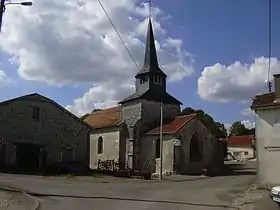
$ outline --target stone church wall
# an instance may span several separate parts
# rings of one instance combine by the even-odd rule
[[[160,102],[149,101],[143,100],[142,103],[142,118],[144,122],[152,122],[156,120],[159,121],[160,117]],[[164,118],[174,118],[179,115],[180,111],[180,105],[168,104],[163,104],[163,112]]]
[[[159,135],[148,135],[142,138],[141,141],[141,146],[142,151],[146,151],[141,154],[141,160],[142,164],[141,166],[143,171],[148,171],[152,173],[159,173],[160,162],[160,158],[156,158],[156,143],[159,139]],[[164,135],[163,138],[163,167],[162,165],[163,170],[163,174],[168,174],[173,172],[173,168],[174,148],[174,142],[175,138],[173,136],[169,135]]]
[[[96,130],[93,135],[92,133],[90,136],[90,168],[93,169],[97,169],[98,167],[98,161],[105,161],[109,160],[110,161],[114,160],[114,162],[119,162],[119,158],[120,154],[119,155],[120,149],[120,130],[117,128],[108,128],[106,129],[102,129]],[[103,149],[102,153],[98,154],[98,138],[102,136],[103,142]]]
[[[201,121],[197,120],[193,120],[193,121],[189,123],[184,127],[180,133],[182,138],[181,145],[182,156],[181,158],[182,162],[180,163],[182,168],[181,167],[182,172],[188,173],[192,173],[201,172],[202,168],[209,167],[215,170],[219,170],[219,168],[223,163],[223,156],[220,150],[220,147],[215,137],[205,125]],[[202,161],[196,162],[192,162],[189,160],[190,152],[190,143],[192,137],[196,133],[201,146],[202,144]]]
[[[151,126],[156,126],[155,121],[159,122],[160,118],[160,102],[156,102],[143,100],[136,100],[138,101],[129,102],[122,106],[122,118],[125,122],[127,126],[128,131],[127,152],[127,157],[128,163],[131,167],[133,161],[134,167],[139,168],[141,164],[140,156],[142,152],[141,146],[142,142],[140,141],[143,136]],[[174,118],[179,115],[180,111],[180,105],[164,104],[163,109],[164,118]]]
[[[187,124],[181,131],[180,133],[172,135],[163,135],[163,173],[197,173],[201,173],[202,169],[208,166],[213,170],[219,171],[219,170],[223,164],[223,157],[221,149],[212,133],[198,120],[195,119]],[[146,151],[141,154],[142,169],[154,173],[159,173],[160,159],[156,157],[156,142],[159,138],[159,135],[146,135],[141,140],[141,151]],[[191,162],[189,158],[190,154],[190,146],[191,138],[196,132],[197,134],[199,143],[202,145],[202,160],[198,162]],[[180,159],[176,159],[176,169],[179,170],[174,172],[175,156]],[[179,143],[179,149],[177,145],[176,150],[180,154],[174,154],[175,150],[175,145]]]

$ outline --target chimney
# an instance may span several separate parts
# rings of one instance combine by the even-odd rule
[[[272,76],[274,76],[274,79],[275,93],[276,98],[275,101],[276,102],[280,102],[280,74],[276,74]]]

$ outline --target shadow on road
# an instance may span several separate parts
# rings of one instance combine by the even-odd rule
[[[109,200],[121,200],[125,201],[144,202],[154,203],[173,204],[186,205],[197,206],[201,206],[211,208],[215,208],[234,209],[238,209],[237,207],[226,205],[218,205],[210,204],[196,203],[180,201],[176,201],[156,200],[149,199],[129,198],[114,197],[102,196],[74,196],[70,195],[52,194],[45,194],[37,193],[27,192],[29,195],[40,198],[41,197],[63,197],[67,198],[86,199],[90,199]]]

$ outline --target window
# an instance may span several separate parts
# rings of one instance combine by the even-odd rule
[[[153,79],[154,77],[154,83],[157,84],[162,84],[162,77],[159,75],[154,75]]]
[[[140,79],[140,84],[142,84],[148,82],[148,76],[147,75],[145,76],[144,77]]]
[[[246,151],[246,152],[243,153],[246,155],[250,154]]]
[[[98,149],[98,154],[102,154],[103,152],[103,138],[100,136],[98,139],[98,146],[97,151]]]
[[[189,156],[190,161],[201,161],[202,159],[202,153],[199,141],[196,135],[193,135],[193,136],[190,142],[190,158]]]
[[[32,119],[38,121],[39,120],[40,112],[40,108],[38,107],[33,107],[33,112]]]
[[[156,142],[156,146],[155,151],[156,149],[155,154],[156,152],[155,156],[156,158],[160,158],[160,139],[157,139]]]
[[[149,77],[146,75],[144,78],[144,82],[148,82]]]

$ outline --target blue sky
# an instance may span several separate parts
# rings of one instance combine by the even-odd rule
[[[227,103],[216,102],[202,99],[198,93],[198,80],[205,67],[213,66],[217,63],[227,66],[232,64],[237,61],[250,65],[257,58],[262,56],[267,57],[268,51],[268,0],[250,0],[244,1],[238,0],[234,1],[216,0],[209,1],[201,0],[184,0],[168,1],[154,0],[152,4],[163,10],[167,14],[171,14],[171,19],[160,22],[169,36],[183,40],[183,48],[194,56],[195,60],[193,64],[194,72],[192,75],[174,83],[169,83],[168,88],[169,92],[171,93],[184,103],[184,107],[189,106],[202,109],[214,117],[215,120],[227,123],[231,123],[236,120],[249,120],[253,122],[253,116],[242,116],[241,110],[249,107],[253,95],[248,98],[248,102],[243,103],[233,100]],[[18,64],[12,64],[8,61],[11,55],[6,48],[0,52],[0,69],[16,82],[1,87],[0,101],[25,94],[36,92],[51,98],[64,106],[73,104],[73,100],[82,97],[84,93],[88,91],[92,84],[85,83],[75,83],[79,86],[65,85],[61,87],[54,86],[41,81],[32,81],[24,79],[17,72]],[[273,4],[272,33],[272,56],[276,58],[280,57],[280,50],[278,38],[280,35],[280,30],[277,23],[280,18],[280,13],[276,11],[280,6],[280,1],[272,0]],[[2,36],[2,43],[8,33],[4,33],[0,37]],[[263,92],[266,91],[264,84],[263,87],[257,89]],[[264,74],[263,81],[267,80]],[[133,63],[130,68],[134,68]],[[9,24],[13,24],[12,20]]]

